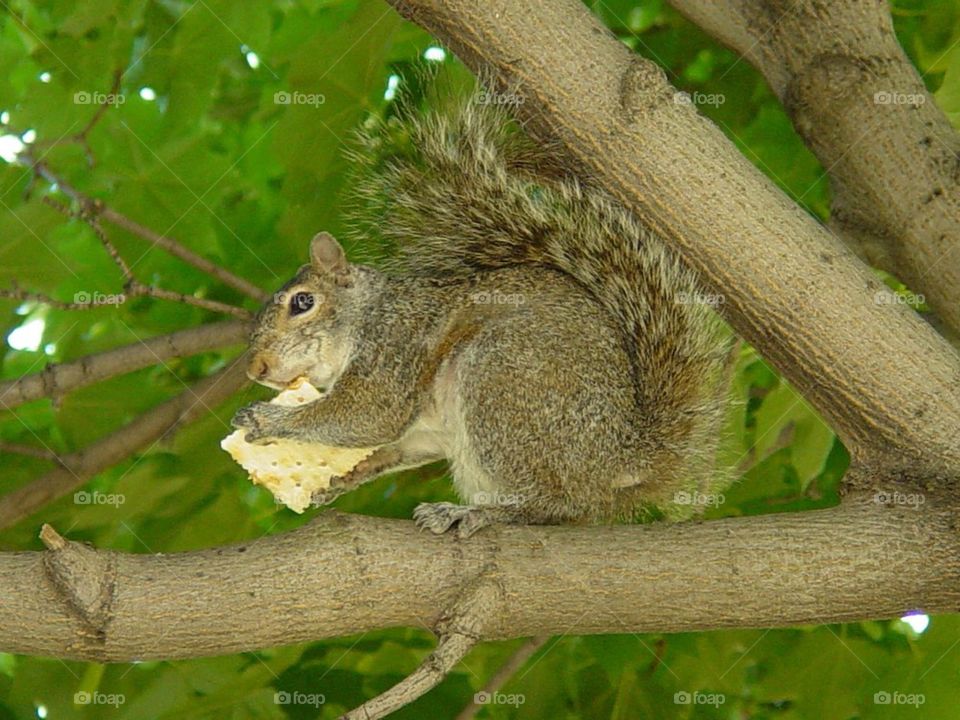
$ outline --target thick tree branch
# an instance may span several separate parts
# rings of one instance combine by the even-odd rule
[[[525,100],[516,108],[532,129],[560,142],[572,159],[676,246],[713,291],[725,297],[724,310],[732,324],[821,411],[856,457],[919,474],[948,474],[960,466],[960,361],[948,344],[909,310],[889,302],[884,285],[835,238],[782,193],[738,152],[717,128],[688,105],[675,102],[675,92],[657,66],[630,53],[576,0],[521,4],[507,0],[391,0],[402,13],[441,37],[471,67],[490,71]]]
[[[896,616],[919,608],[931,613],[960,611],[960,534],[956,533],[957,498],[938,485],[904,503],[892,494],[905,473],[939,479],[960,467],[960,362],[946,343],[908,311],[882,301],[882,287],[856,258],[759,174],[715,128],[675,98],[661,72],[624,50],[576,0],[524,4],[502,0],[394,0],[402,11],[441,36],[473,67],[489,67],[526,101],[518,108],[533,130],[561,142],[575,162],[677,246],[713,289],[722,293],[733,324],[821,409],[856,455],[872,470],[885,463],[892,502],[857,495],[833,510],[673,525],[582,527],[490,527],[468,541],[417,534],[411,522],[329,514],[295,532],[237,546],[168,556],[137,556],[85,548],[44,529],[45,553],[0,553],[0,650],[102,661],[184,657],[226,653],[397,626],[423,625],[438,630],[439,648],[407,681],[357,710],[355,717],[376,717],[432,686],[479,640],[568,633],[656,632],[834,622]]]
[[[834,198],[832,223],[871,263],[900,277],[914,292],[921,293],[956,335],[960,328],[960,138],[936,104],[895,37],[888,4],[874,0],[789,0],[724,0],[706,3],[695,0],[671,0],[672,4],[693,21],[742,54],[762,72],[783,103],[796,128],[830,174]]]
[[[157,658],[169,659],[236,652],[398,626],[443,627],[437,623],[478,578],[495,578],[502,610],[487,616],[480,639],[500,639],[539,634],[684,631],[730,627],[761,627],[893,617],[918,608],[931,613],[960,612],[960,543],[954,508],[929,494],[920,508],[902,503],[887,507],[865,497],[829,510],[674,525],[583,527],[494,527],[466,541],[420,534],[411,522],[329,513],[297,531],[222,548],[168,555],[132,555],[69,545],[73,557],[50,558],[59,551],[0,553],[0,651],[112,662]]]
[[[190,422],[220,404],[246,382],[244,363],[241,356],[221,371],[200,381],[177,396],[146,412],[124,427],[80,451],[58,458],[58,466],[42,477],[0,498],[0,529],[11,526],[44,505],[77,489],[98,473],[157,441],[184,423]]]
[[[203,352],[244,342],[249,328],[247,323],[239,321],[227,321],[204,325],[151,338],[99,353],[85,356],[71,362],[60,364],[48,364],[42,372],[23,376],[17,379],[0,383],[0,396],[4,409],[12,409],[24,403],[45,397],[57,399],[70,392],[108,378],[130,372],[175,358],[186,357]]]

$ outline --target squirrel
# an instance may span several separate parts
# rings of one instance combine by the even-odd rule
[[[419,527],[441,534],[452,528],[463,538],[492,523],[546,524],[604,522],[652,513],[671,518],[689,517],[689,494],[704,488],[713,469],[724,405],[723,377],[730,344],[719,318],[702,302],[697,277],[649,229],[605,191],[574,175],[548,146],[538,145],[502,107],[472,98],[438,110],[408,112],[368,123],[352,156],[358,169],[354,191],[367,211],[356,224],[364,238],[397,246],[391,258],[381,266],[349,262],[340,243],[324,231],[310,241],[308,262],[259,313],[251,336],[248,377],[277,390],[303,375],[326,394],[298,408],[258,402],[239,410],[232,423],[256,443],[285,438],[343,447],[378,447],[368,459],[313,498],[320,505],[382,474],[446,459],[461,503],[420,503],[413,515]]]

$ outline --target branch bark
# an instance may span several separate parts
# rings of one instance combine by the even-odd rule
[[[198,382],[179,395],[146,412],[124,427],[80,451],[59,458],[57,467],[42,477],[0,498],[0,529],[11,526],[46,504],[79,488],[95,475],[159,440],[180,425],[191,421],[222,402],[246,383],[245,368],[240,356],[223,370]]]
[[[484,630],[501,607],[497,585],[489,568],[483,568],[480,575],[471,582],[467,583],[453,606],[437,622],[438,643],[435,649],[421,664],[418,668],[393,687],[341,716],[341,720],[373,720],[384,717],[416,699],[438,685],[446,676],[467,654],[483,636]]]
[[[45,397],[58,398],[72,391],[105,379],[153,365],[174,358],[185,357],[209,350],[244,342],[249,328],[248,324],[240,321],[229,321],[204,325],[148,339],[96,354],[88,355],[71,362],[62,364],[50,364],[41,372],[0,383],[0,403],[8,410],[30,401]]]
[[[398,626],[443,627],[440,621],[471,584],[483,578],[497,585],[497,605],[487,613],[479,639],[494,640],[520,636],[622,632],[673,632],[732,627],[762,627],[894,617],[919,608],[931,613],[960,612],[960,542],[952,506],[929,494],[919,511],[903,504],[887,507],[867,497],[827,510],[673,525],[582,527],[494,527],[466,541],[420,534],[411,522],[328,512],[296,532],[266,537],[228,547],[168,555],[135,555],[94,549],[74,542],[46,552],[0,553],[0,651],[106,662],[159,658],[170,659],[236,652]]]
[[[219,654],[397,626],[425,625],[442,636],[438,652],[410,680],[362,709],[369,718],[434,683],[477,640],[571,633],[658,632],[836,622],[895,616],[920,608],[930,613],[960,612],[960,536],[956,531],[957,497],[933,482],[920,503],[883,505],[877,497],[851,496],[841,507],[798,515],[785,514],[676,525],[581,527],[492,527],[467,540],[419,535],[410,522],[329,513],[298,531],[232,547],[166,556],[136,556],[86,548],[44,530],[48,552],[0,555],[0,650],[106,662]],[[575,0],[523,4],[500,0],[393,0],[400,10],[440,36],[473,67],[492,67],[501,83],[524,96],[519,109],[531,128],[563,144],[571,158],[675,245],[715,291],[723,292],[730,319],[829,419],[863,466],[889,466],[880,479],[894,489],[905,475],[935,479],[956,474],[960,463],[960,362],[943,339],[903,307],[883,303],[883,287],[855,257],[756,171],[716,129],[685,104],[674,102],[674,92],[657,68],[631,55]],[[483,586],[483,613],[462,612],[466,588]],[[483,618],[483,622],[448,624],[452,607],[455,619]]]
[[[834,199],[831,223],[872,264],[900,277],[914,292],[921,293],[956,335],[960,328],[960,138],[928,92],[922,80],[896,39],[888,4],[871,0],[727,0],[706,3],[693,0],[670,0],[680,12],[744,56],[762,72],[792,118],[794,126],[830,174]]]
[[[805,213],[750,164],[714,125],[686,104],[675,102],[675,92],[657,66],[630,53],[576,0],[521,4],[508,0],[390,0],[401,13],[441,37],[470,67],[492,72],[502,85],[524,98],[516,109],[535,131],[558,141],[574,161],[677,247],[713,291],[722,295],[728,319],[825,417],[857,459],[912,474],[955,474],[960,464],[960,361],[947,342],[908,310],[893,303],[882,284],[843,244]]]

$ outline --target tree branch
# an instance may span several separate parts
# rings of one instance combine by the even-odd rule
[[[253,299],[262,303],[269,297],[269,293],[187,248],[174,239],[159,234],[105,205],[102,201],[91,198],[51,171],[47,165],[40,161],[33,161],[34,172],[48,181],[57,185],[59,190],[76,202],[88,212],[100,217],[155,246],[159,247],[178,258]]]
[[[519,5],[508,0],[390,0],[402,13],[440,37],[472,68],[492,72],[500,83],[524,99],[516,108],[533,132],[558,141],[575,162],[678,248],[713,292],[722,294],[724,311],[732,325],[802,392],[835,429],[856,459],[914,474],[948,474],[960,467],[960,386],[960,360],[949,345],[911,311],[889,302],[886,288],[849,250],[766,179],[716,128],[687,104],[674,102],[676,93],[657,66],[630,53],[576,0]]]
[[[244,342],[250,326],[238,320],[208,324],[151,338],[96,354],[88,355],[64,364],[48,364],[42,372],[23,376],[17,379],[0,383],[0,401],[8,410],[30,401],[45,397],[59,398],[69,392],[112,377],[160,363],[173,358],[186,357],[210,350]]]
[[[477,703],[477,696],[489,696],[499,691],[528,660],[542,647],[550,640],[550,636],[539,636],[528,640],[510,656],[507,660],[483,686],[480,692],[476,694],[470,704],[463,709],[457,716],[455,720],[472,720],[483,706]]]
[[[252,314],[241,307],[171,291],[140,283],[133,275],[131,269],[102,229],[97,218],[95,206],[81,206],[80,211],[74,211],[70,208],[49,197],[44,197],[44,202],[63,214],[79,219],[88,225],[101,243],[111,259],[120,271],[124,280],[123,291],[110,299],[113,303],[124,302],[130,297],[151,297],[178,302],[216,312],[228,314],[247,320],[252,319]],[[22,290],[14,285],[13,289],[0,289],[0,297],[41,303],[64,310],[87,310],[99,307],[103,304],[95,300],[64,302],[41,293]]]
[[[436,648],[417,669],[392,688],[342,716],[340,720],[377,720],[410,703],[438,685],[478,642],[491,618],[503,611],[496,581],[485,573],[466,586],[452,608],[442,616],[438,623],[439,642]]]
[[[247,382],[242,354],[219,372],[198,382],[179,395],[146,412],[122,428],[82,450],[59,458],[59,466],[40,478],[0,498],[0,529],[8,527],[31,514],[44,505],[77,489],[98,473],[157,441],[181,425],[197,418],[225,400]]]
[[[111,296],[110,303],[102,303],[95,300],[87,301],[64,302],[43,293],[25,290],[15,286],[8,289],[0,288],[0,298],[17,300],[22,302],[31,301],[62,310],[72,311],[87,310],[103,307],[104,304],[114,304],[125,301],[132,297],[152,297],[198,307],[213,312],[230,315],[249,321],[254,315],[243,308],[215,301],[144,285],[132,280],[124,286],[124,292]]]
[[[0,441],[0,453],[18,454],[54,462],[58,462],[58,457],[56,453],[50,450],[29,445]]]
[[[465,541],[419,533],[411,522],[329,512],[297,531],[221,548],[167,555],[133,555],[81,546],[84,560],[63,560],[74,569],[51,574],[49,555],[33,552],[0,553],[0,651],[105,662],[179,658],[238,652],[398,626],[443,627],[437,623],[478,578],[495,578],[501,610],[486,617],[480,639],[493,640],[527,635],[686,631],[733,627],[763,627],[897,617],[909,610],[943,613],[960,611],[960,538],[955,529],[955,508],[931,494],[918,509],[906,504],[882,505],[869,496],[827,510],[672,525],[585,527],[492,527]],[[79,613],[76,597],[88,598]]]
[[[167,300],[202,308],[214,312],[227,314],[248,321],[253,319],[253,313],[243,308],[223,303],[152,286],[144,285],[135,280],[131,280],[125,286],[125,290],[133,297],[141,296]]]
[[[905,474],[938,479],[956,473],[959,462],[960,362],[942,339],[907,310],[880,300],[883,288],[853,255],[759,174],[716,129],[675,98],[661,72],[624,50],[576,0],[521,4],[504,0],[393,0],[402,11],[442,37],[474,68],[488,65],[526,101],[518,107],[532,130],[561,142],[572,159],[678,247],[714,290],[722,292],[731,320],[829,419],[858,459],[890,466],[880,479],[891,488],[890,496],[854,496],[831,510],[672,525],[581,527],[489,527],[468,541],[418,534],[410,522],[327,513],[301,530],[237,546],[164,556],[138,556],[87,548],[44,529],[45,553],[0,553],[0,650],[106,662],[228,653],[396,626],[427,625],[441,635],[436,652],[405,682],[357,710],[354,717],[375,717],[433,686],[478,640],[567,633],[660,632],[834,622],[898,616],[917,607],[931,613],[960,611],[960,536],[956,531],[957,497],[938,485],[901,503],[893,492]],[[185,413],[177,398],[164,404],[173,423]],[[60,488],[83,483],[61,478]]]
[[[106,113],[111,106],[110,99],[116,97],[120,93],[122,77],[122,69],[115,70],[110,91],[101,103],[97,105],[96,109],[83,128],[79,132],[51,141],[39,140],[32,145],[34,149],[44,148],[48,149],[56,146],[70,144],[78,144],[83,150],[89,167],[95,166],[95,159],[89,141],[89,135]]]
[[[803,0],[787,3],[751,0],[728,0],[706,3],[693,0],[670,0],[679,11],[743,55],[762,72],[792,118],[795,127],[832,177],[833,199],[832,222],[869,262],[899,277],[914,291],[922,294],[953,332],[960,333],[960,137],[939,108],[895,37],[888,4],[872,0]]]

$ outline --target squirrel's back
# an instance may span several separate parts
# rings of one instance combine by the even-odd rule
[[[654,235],[607,193],[574,177],[553,154],[536,145],[500,107],[479,100],[491,98],[480,93],[451,107],[423,113],[403,113],[389,120],[369,124],[353,157],[360,169],[356,187],[365,209],[357,218],[359,231],[396,247],[393,270],[438,279],[467,277],[495,269],[533,264],[557,269],[584,287],[614,320],[631,365],[636,424],[644,441],[639,449],[664,492],[657,496],[648,490],[642,495],[670,515],[684,515],[683,508],[670,507],[676,492],[702,489],[705,475],[712,472],[722,410],[723,370],[729,347],[719,320],[706,304],[695,275]]]

